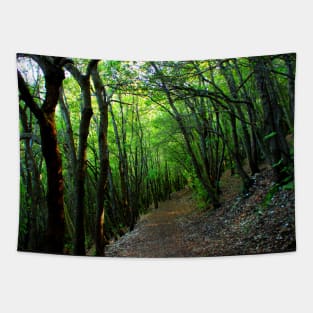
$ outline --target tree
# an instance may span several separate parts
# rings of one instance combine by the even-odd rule
[[[278,101],[278,95],[273,87],[274,85],[270,73],[269,64],[270,60],[266,57],[259,57],[257,58],[252,58],[251,62],[254,69],[254,73],[257,87],[263,107],[264,125],[264,138],[266,142],[272,165],[276,174],[277,181],[281,181],[290,174],[286,170],[290,162],[289,149],[284,135],[282,131],[282,111]]]
[[[96,225],[96,254],[100,256],[104,254],[104,230],[105,202],[108,203],[109,197],[108,193],[109,191],[109,183],[108,179],[109,171],[109,155],[107,139],[108,119],[108,112],[109,100],[102,82],[96,67],[94,67],[91,72],[93,81],[95,88],[99,111],[100,118],[98,132],[98,141],[99,151],[100,165],[98,182],[97,189],[97,202]]]
[[[92,68],[96,66],[98,62],[97,60],[91,60],[87,66],[86,74],[81,74],[79,70],[72,64],[66,64],[66,68],[73,76],[81,88],[82,95],[81,116],[79,131],[79,140],[76,165],[75,178],[75,226],[74,249],[74,254],[79,255],[85,255],[85,241],[84,218],[84,208],[85,186],[84,187],[86,173],[87,161],[87,140],[88,138],[90,121],[93,113],[91,103],[90,78]]]
[[[20,98],[31,111],[34,115],[39,123],[40,129],[42,153],[46,162],[47,176],[47,197],[48,217],[46,237],[46,244],[45,251],[52,253],[62,253],[64,242],[64,205],[63,201],[64,196],[63,192],[64,188],[62,170],[62,163],[56,135],[55,110],[59,96],[59,92],[64,76],[64,71],[62,68],[69,60],[62,58],[33,55],[18,55],[18,57],[25,57],[32,58],[40,67],[44,73],[45,83],[45,99],[40,107],[34,99],[30,92],[26,83],[20,71],[18,69],[18,85],[20,93]]]

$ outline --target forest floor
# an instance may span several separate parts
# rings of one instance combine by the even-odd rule
[[[252,177],[254,182],[247,195],[240,194],[240,181],[238,177],[225,173],[221,182],[222,195],[221,199],[222,203],[220,208],[213,210],[199,210],[193,200],[191,190],[186,188],[171,195],[171,200],[159,203],[159,208],[141,217],[133,231],[127,233],[118,240],[107,246],[105,255],[109,257],[117,256],[124,257],[196,257],[249,254],[295,251],[296,247],[295,237],[294,190],[275,189],[272,170],[268,168],[263,168],[262,172]]]

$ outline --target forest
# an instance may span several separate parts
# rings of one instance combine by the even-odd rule
[[[71,255],[122,256],[201,256],[293,251],[295,247],[294,196],[294,157],[293,140],[294,126],[296,53],[210,60],[162,61],[106,61],[17,53],[20,147],[20,197],[18,250]],[[147,254],[131,252],[132,244],[142,249],[147,244]],[[175,219],[175,223],[175,231],[166,228]],[[163,249],[163,254],[154,253],[156,249]],[[128,252],[120,252],[124,244]],[[149,236],[150,229],[156,237]],[[196,249],[199,243],[202,250]]]

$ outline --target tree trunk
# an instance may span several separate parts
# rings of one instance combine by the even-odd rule
[[[47,198],[48,216],[45,246],[45,251],[49,253],[62,253],[64,242],[64,231],[65,227],[64,222],[64,185],[62,171],[62,162],[57,140],[57,134],[55,120],[55,110],[59,96],[59,92],[64,76],[64,72],[55,58],[47,57],[30,56],[36,61],[43,70],[45,78],[46,96],[41,108],[40,109],[31,95],[21,74],[18,71],[18,82],[20,93],[20,97],[30,109],[37,119],[40,127],[42,153],[45,160],[47,171]]]
[[[235,105],[235,109],[237,112],[240,119],[241,124],[243,132],[244,144],[249,165],[252,175],[259,172],[257,162],[254,158],[252,153],[250,136],[247,125],[244,121],[244,115],[241,109],[240,104]],[[237,89],[235,81],[231,71],[222,64],[221,65],[221,73],[225,78],[229,88],[231,95],[234,99],[238,99]],[[234,112],[234,107],[230,104],[231,113],[232,113],[231,119],[233,120],[235,117],[233,116]],[[244,175],[245,187],[248,187],[249,183],[247,186],[248,181],[246,178],[247,175]],[[243,169],[241,164],[237,165],[241,168],[240,173]],[[236,121],[232,121],[232,125],[236,125]],[[236,138],[233,140],[236,141],[238,145],[238,139]],[[233,132],[237,132],[236,128]],[[237,137],[237,133],[233,136]],[[235,143],[235,145],[235,151],[237,148]],[[238,158],[236,156],[236,161]]]
[[[31,208],[29,216],[29,230],[27,246],[27,250],[32,251],[38,251],[39,248],[38,243],[39,236],[38,231],[38,210],[40,207],[42,193],[38,168],[35,158],[33,154],[31,140],[32,137],[28,138],[25,138],[25,157],[27,173],[27,189],[29,194],[31,198]],[[24,109],[20,107],[20,117],[24,133],[32,134],[32,123],[27,121],[27,115]]]
[[[258,142],[257,138],[259,137],[256,121],[257,122],[255,109],[253,105],[253,101],[249,95],[245,86],[244,83],[243,77],[239,67],[236,58],[234,61],[236,71],[239,78],[240,85],[243,91],[243,93],[242,91],[243,97],[246,102],[247,110],[248,113],[251,130],[251,154],[253,159],[257,166],[260,158],[258,151]],[[259,150],[261,150],[264,154],[264,146],[262,142],[260,142],[259,145]],[[255,170],[255,171],[259,171],[259,170],[258,166]],[[252,170],[252,176],[254,173],[253,172]]]
[[[86,75],[81,74],[79,70],[71,64],[67,64],[66,68],[73,76],[79,85],[82,93],[81,119],[79,129],[79,138],[76,167],[75,202],[75,209],[76,213],[75,220],[74,255],[85,255],[85,233],[84,224],[85,192],[85,181],[87,165],[87,143],[89,132],[90,121],[93,114],[91,103],[90,78],[91,70],[97,64],[98,60],[91,60],[87,67]]]
[[[273,85],[271,81],[270,74],[266,63],[266,59],[258,57],[251,60],[251,62],[254,67],[254,72],[258,89],[263,106],[264,118],[264,136],[269,136],[266,140],[268,144],[268,148],[271,160],[276,176],[276,180],[279,181],[283,180],[288,174],[286,170],[289,163],[289,155],[288,146],[286,142],[285,137],[281,129],[281,110],[278,103],[276,94],[272,87]]]
[[[134,225],[133,222],[133,218],[131,209],[129,201],[129,196],[127,182],[126,164],[124,164],[128,161],[124,159],[124,156],[121,144],[120,136],[118,130],[116,121],[112,106],[113,105],[109,104],[109,110],[112,118],[112,122],[115,136],[116,143],[118,148],[119,162],[119,169],[121,188],[121,192],[123,207],[126,219],[126,224],[132,229]]]
[[[68,189],[67,206],[65,206],[65,221],[72,241],[75,229],[72,221],[74,220],[75,215],[76,183],[76,169],[77,163],[76,150],[74,140],[74,135],[71,123],[70,116],[70,112],[63,88],[63,86],[60,91],[59,103],[65,125],[65,140],[64,149],[66,157],[69,176],[68,183]]]
[[[288,81],[289,101],[289,109],[290,119],[293,126],[294,120],[294,116],[295,96],[295,61],[296,55],[294,54],[286,54],[284,58],[285,63],[287,68],[288,77]]]
[[[108,120],[108,105],[105,90],[98,73],[97,68],[93,68],[92,73],[92,78],[95,86],[96,94],[100,115],[100,119],[98,133],[99,156],[100,160],[100,168],[97,189],[97,201],[96,224],[96,255],[100,256],[104,256],[104,232],[105,200],[109,200],[108,191],[109,193],[108,185],[109,163],[109,158],[107,138]]]
[[[45,114],[46,119],[45,123],[41,123],[40,126],[42,145],[42,151],[45,159],[47,170],[47,185],[48,187],[47,192],[48,214],[47,237],[47,251],[55,253],[63,253],[64,237],[64,227],[65,229],[64,220],[64,185],[62,171],[62,162],[56,136],[56,129],[54,112],[49,114]]]

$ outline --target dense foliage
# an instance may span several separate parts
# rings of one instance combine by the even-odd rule
[[[293,189],[293,137],[295,54],[219,60],[188,61],[140,62],[85,60],[23,54],[17,54],[19,97],[20,127],[20,216],[18,250],[35,251],[83,255],[93,247],[95,255],[103,255],[106,243],[132,229],[141,214],[153,207],[157,209],[159,202],[170,198],[171,193],[189,185],[199,206],[204,209],[217,208],[220,204],[220,181],[222,173],[228,170],[242,179],[242,193],[247,193],[252,183],[251,176],[258,172],[260,164],[266,163],[272,166],[275,173],[276,185]]]

